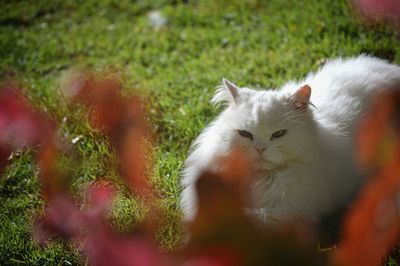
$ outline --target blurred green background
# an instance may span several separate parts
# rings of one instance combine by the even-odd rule
[[[70,167],[72,191],[78,196],[84,185],[100,176],[118,181],[117,173],[107,166],[107,161],[113,156],[108,145],[99,134],[90,129],[81,108],[68,106],[59,91],[59,79],[62,72],[72,67],[120,72],[124,80],[126,93],[140,92],[148,99],[151,124],[156,136],[155,150],[156,162],[152,179],[156,187],[163,216],[156,238],[162,248],[169,250],[178,246],[182,239],[179,206],[179,173],[191,141],[216,114],[208,102],[223,76],[242,86],[276,88],[291,79],[300,79],[310,71],[315,70],[329,58],[366,53],[400,63],[400,47],[397,36],[386,26],[367,27],[356,19],[347,1],[312,0],[298,1],[293,0],[203,1],[114,1],[110,0],[64,1],[2,1],[0,3],[0,79],[17,79],[23,85],[26,94],[38,107],[61,123],[61,134],[68,140],[79,139],[74,145],[79,155],[80,165],[75,165],[66,158],[62,158],[64,167]],[[42,206],[33,149],[14,154],[9,167],[0,179],[0,265],[68,265],[81,263],[74,249],[57,241],[46,248],[39,248],[32,240],[31,225],[34,214],[40,212]],[[110,218],[117,230],[130,231],[147,215],[140,202],[123,188],[115,203],[115,210]],[[397,265],[393,258],[388,260],[387,265]]]

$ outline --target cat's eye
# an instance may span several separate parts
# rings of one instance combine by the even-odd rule
[[[279,130],[275,132],[271,135],[270,140],[273,140],[279,138],[283,136],[287,133],[287,130],[283,129],[284,130]]]
[[[248,138],[252,140],[253,140],[253,136],[252,133],[249,132],[244,130],[238,130],[239,135],[241,135],[243,137]]]

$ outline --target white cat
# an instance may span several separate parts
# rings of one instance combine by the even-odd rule
[[[266,222],[273,221],[287,222],[293,219],[300,219],[310,222],[316,222],[323,215],[346,203],[357,191],[363,179],[357,168],[353,154],[354,140],[353,135],[371,97],[378,91],[400,86],[400,67],[369,56],[362,55],[354,58],[331,60],[314,74],[309,74],[302,82],[289,82],[280,89],[258,91],[247,88],[240,88],[225,79],[212,100],[214,104],[226,104],[226,108],[198,137],[193,143],[190,154],[186,161],[182,180],[183,190],[181,202],[186,222],[191,220],[196,212],[197,204],[197,196],[195,192],[195,182],[204,170],[217,169],[218,158],[235,149],[240,149],[250,161],[255,178],[251,193],[253,211],[261,211]]]

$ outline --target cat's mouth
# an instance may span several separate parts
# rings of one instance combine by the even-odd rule
[[[262,158],[258,158],[260,159],[255,160],[252,164],[253,169],[256,170],[267,170],[272,168],[272,164],[266,160]]]
[[[257,175],[261,174],[266,175],[270,175],[275,173],[281,171],[285,170],[288,166],[288,163],[274,163],[261,157],[260,157],[251,163],[252,171]]]

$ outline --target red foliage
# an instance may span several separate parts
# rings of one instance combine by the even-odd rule
[[[79,208],[67,194],[60,193],[49,199],[46,207],[45,214],[36,224],[36,237],[43,243],[52,238],[54,234],[74,243],[80,248],[90,265],[167,265],[167,257],[158,250],[152,242],[145,236],[136,235],[132,237],[119,235],[112,231],[106,221],[106,217],[107,211],[111,205],[114,193],[114,187],[109,183],[100,181],[93,184],[87,191],[89,200],[86,210],[80,210]]]
[[[388,23],[399,29],[400,25],[400,1],[396,0],[353,0],[353,4],[359,14],[365,20],[370,23]]]
[[[39,178],[41,182],[42,186],[42,193],[46,200],[51,199],[61,193],[62,193],[65,188],[61,182],[60,175],[56,166],[56,162],[58,153],[58,151],[53,141],[50,140],[43,145],[39,158],[38,163],[40,171],[39,172]]]
[[[248,182],[250,181],[250,172],[245,158],[239,153],[235,153],[228,157],[222,159],[225,166],[219,174],[209,173],[205,173],[198,181],[196,185],[198,197],[198,210],[194,219],[190,226],[192,239],[200,238],[218,226],[224,226],[234,221],[241,225],[247,224],[247,219],[243,212],[242,207],[246,206],[246,197],[242,193],[247,191]]]
[[[221,159],[224,166],[218,173],[204,173],[199,179],[196,185],[198,197],[198,210],[196,216],[189,226],[190,239],[184,251],[189,261],[196,265],[313,265],[317,265],[317,254],[312,251],[311,243],[302,241],[301,237],[291,228],[277,232],[268,230],[256,221],[245,212],[251,179],[251,173],[246,158],[238,152]]]
[[[108,230],[101,230],[96,233],[92,233],[88,234],[88,237],[84,243],[84,250],[87,256],[90,265],[106,266],[111,265],[123,266],[124,265],[138,265],[149,266],[164,265],[166,266],[173,265],[168,257],[160,252],[153,243],[149,241],[147,237],[143,236],[119,236]]]
[[[31,106],[27,101],[17,86],[12,84],[4,84],[0,86],[0,172],[7,164],[7,160],[13,151],[29,146],[38,144],[49,138],[52,133],[52,123]]]
[[[112,183],[105,181],[96,181],[87,189],[84,203],[77,203],[68,192],[57,166],[58,149],[55,143],[55,136],[48,120],[39,115],[13,87],[0,89],[0,159],[6,159],[13,150],[43,142],[39,158],[40,179],[46,203],[43,216],[37,219],[35,233],[41,244],[58,235],[77,246],[90,265],[266,265],[318,265],[316,255],[304,240],[309,231],[303,229],[299,234],[293,234],[299,227],[285,233],[265,230],[244,212],[251,174],[245,159],[238,152],[221,159],[224,166],[219,173],[204,173],[196,185],[199,202],[198,214],[188,228],[189,239],[182,250],[168,254],[161,251],[152,243],[149,229],[129,235],[119,235],[113,231],[107,219],[117,189]],[[373,173],[373,177],[363,191],[346,220],[344,234],[333,262],[343,266],[376,265],[400,236],[400,208],[399,204],[400,182],[400,92],[393,91],[378,97],[359,131],[359,158],[362,165]],[[97,77],[90,73],[75,75],[66,86],[66,95],[86,106],[92,126],[101,131],[108,137],[119,159],[118,169],[132,192],[138,193],[147,200],[155,197],[147,178],[151,164],[151,139],[142,107],[137,97],[122,97],[121,84],[114,76]],[[155,208],[150,210],[153,215],[159,214]]]
[[[125,180],[132,191],[143,195],[147,194],[151,191],[148,183],[146,179],[151,163],[151,139],[148,127],[145,122],[145,114],[141,106],[139,98],[134,96],[124,97],[121,94],[122,85],[116,76],[104,73],[101,78],[89,72],[72,76],[71,80],[65,84],[64,89],[66,95],[73,95],[72,99],[77,101],[83,104],[87,107],[91,124],[95,128],[102,130],[109,138],[111,142],[116,149],[120,161],[119,166],[121,175]]]
[[[359,130],[358,143],[358,151],[360,163],[373,174],[369,182],[362,191],[358,200],[353,207],[346,220],[342,239],[337,252],[335,259],[339,265],[360,266],[379,265],[383,257],[395,244],[400,238],[400,152],[400,90],[394,90],[378,96],[369,113],[363,122]]]
[[[117,235],[108,225],[106,217],[115,193],[115,188],[111,183],[104,181],[97,181],[91,185],[87,191],[87,200],[84,210],[80,209],[68,193],[56,165],[59,151],[54,143],[54,138],[50,138],[43,146],[39,157],[40,178],[46,200],[45,213],[36,223],[36,237],[43,243],[57,235],[80,246],[83,253],[91,265],[167,265],[167,257],[158,250],[151,242],[148,236],[138,236],[131,237]],[[134,192],[142,191],[147,187],[145,167],[147,165],[144,160],[147,151],[143,147],[148,139],[148,132],[144,125],[144,117],[137,98],[125,98],[121,96],[121,85],[115,77],[98,78],[89,73],[83,75],[77,75],[68,84],[74,88],[66,87],[75,93],[73,98],[87,107],[92,126],[103,131],[114,145],[120,160],[120,168],[123,178]]]

